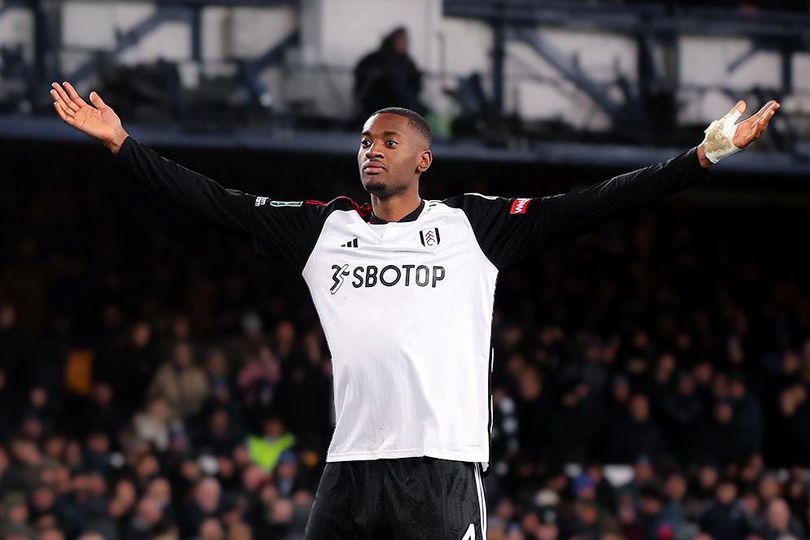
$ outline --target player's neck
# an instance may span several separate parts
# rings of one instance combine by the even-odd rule
[[[383,220],[390,222],[398,221],[407,216],[419,207],[422,201],[417,190],[383,199],[373,194],[371,196],[371,202],[374,215]]]

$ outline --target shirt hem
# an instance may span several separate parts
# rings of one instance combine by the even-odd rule
[[[384,451],[366,452],[355,452],[328,454],[325,462],[361,461],[387,459],[407,458],[414,457],[433,457],[433,458],[467,462],[480,462],[487,463],[489,458],[486,452],[482,453],[458,452],[418,448],[416,449],[404,449]]]

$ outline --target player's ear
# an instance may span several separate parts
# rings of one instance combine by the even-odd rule
[[[432,163],[433,159],[432,151],[429,149],[425,149],[420,155],[420,160],[417,166],[417,172],[421,174],[428,170]]]

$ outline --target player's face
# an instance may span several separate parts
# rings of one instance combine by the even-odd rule
[[[431,158],[426,139],[410,124],[408,118],[398,115],[385,113],[373,116],[366,121],[362,134],[358,157],[361,180],[365,190],[382,198],[386,198],[406,191],[418,180],[418,176],[429,167]]]

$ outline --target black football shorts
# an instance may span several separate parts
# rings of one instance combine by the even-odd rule
[[[480,464],[423,457],[409,458],[338,462],[327,463],[320,482],[305,532],[305,540],[391,539],[398,540],[484,540],[486,536],[486,509]]]

